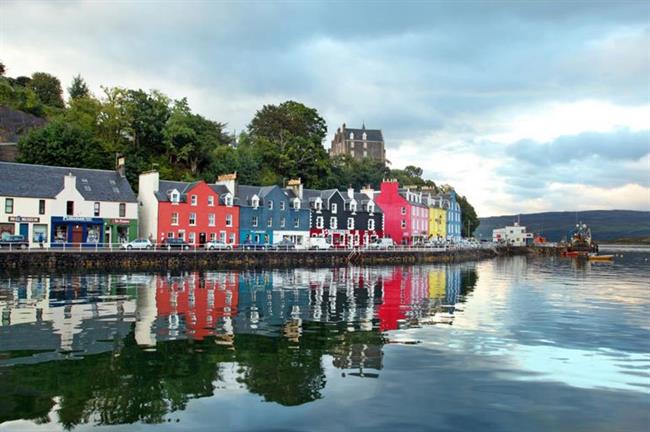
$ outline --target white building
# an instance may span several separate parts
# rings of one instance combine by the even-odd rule
[[[66,244],[100,245],[107,243],[118,243],[134,239],[137,235],[137,203],[136,198],[124,174],[123,158],[116,171],[46,166],[4,162],[0,162],[0,234],[2,238],[15,234],[24,236],[32,246],[42,244],[46,246]]]
[[[533,243],[533,234],[526,232],[526,227],[518,225],[520,224],[515,221],[514,225],[493,230],[493,243],[508,244],[514,246],[525,246]]]

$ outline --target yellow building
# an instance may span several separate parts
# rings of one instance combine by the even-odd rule
[[[431,240],[441,240],[446,239],[447,234],[446,230],[447,222],[447,210],[443,208],[429,207],[428,218],[428,235]]]
[[[443,303],[446,295],[446,273],[444,268],[436,270],[431,270],[428,275],[428,280],[429,300],[438,300]]]

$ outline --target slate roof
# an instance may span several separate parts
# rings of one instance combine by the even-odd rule
[[[137,202],[136,196],[126,178],[121,176],[117,171],[61,167],[15,163],[11,162],[0,162],[0,196],[43,198],[54,198],[64,189],[64,177],[70,173],[76,177],[76,187],[85,200],[94,201]]]
[[[348,128],[346,127],[343,131],[344,139],[349,141],[350,132],[354,133],[354,140],[362,140],[362,135],[365,131],[367,137],[365,141],[384,141],[382,131],[379,129],[367,129],[363,128],[359,129],[353,128]]]

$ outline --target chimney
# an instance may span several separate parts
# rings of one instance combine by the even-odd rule
[[[75,189],[76,187],[76,176],[71,172],[69,172],[64,178],[64,189]]]
[[[369,198],[374,200],[374,189],[369,185],[365,186],[367,187],[362,188],[360,192],[365,195]]]
[[[224,185],[233,196],[234,196],[236,192],[237,178],[237,174],[235,171],[234,173],[228,174],[220,175],[215,183],[217,185]]]
[[[121,177],[125,177],[125,157],[119,154],[117,155],[116,156],[116,170]]]
[[[303,195],[303,186],[301,182],[301,178],[297,178],[299,179],[290,179],[287,184],[287,187],[294,191],[294,192],[302,201]]]
[[[349,199],[353,199],[354,197],[354,188],[350,187],[347,190],[347,194]]]

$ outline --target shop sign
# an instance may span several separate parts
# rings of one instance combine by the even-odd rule
[[[79,222],[92,222],[93,220],[94,219],[89,217],[69,216],[66,216],[62,217],[63,222],[64,221]]]
[[[117,225],[128,225],[130,224],[130,220],[128,219],[111,219],[110,222],[110,224]]]
[[[22,223],[28,222],[26,223],[40,222],[40,218],[38,217],[33,217],[12,216],[8,217],[8,222],[17,222],[19,223],[24,222]]]

